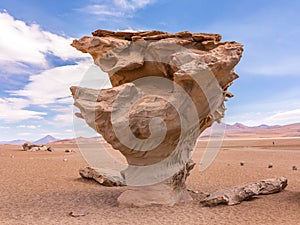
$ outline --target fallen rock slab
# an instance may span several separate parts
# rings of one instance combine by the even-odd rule
[[[125,186],[126,184],[124,178],[121,176],[120,172],[111,170],[112,169],[103,169],[98,168],[86,167],[87,168],[80,169],[79,172],[80,176],[84,178],[91,179],[93,179],[99,183],[104,186],[110,186],[108,187],[117,186]]]
[[[200,202],[205,206],[214,206],[220,204],[235,205],[240,203],[245,200],[248,200],[258,195],[263,195],[276,193],[284,190],[287,185],[287,178],[283,177],[272,179],[267,179],[255,182],[248,183],[243,185],[239,185],[231,188],[219,190],[211,194]]]
[[[51,152],[54,150],[50,147],[48,147],[44,145],[40,145],[28,143],[24,143],[22,146],[24,151],[47,151]]]

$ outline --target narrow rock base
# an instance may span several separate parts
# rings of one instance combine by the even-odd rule
[[[161,183],[147,186],[134,187],[130,187],[120,195],[118,199],[119,207],[142,207],[154,205],[159,205],[172,206],[176,204],[186,202],[194,200],[189,194],[185,184],[186,180],[189,175],[191,170],[194,168],[195,164],[192,160],[189,160],[184,167],[170,178],[165,181]]]
[[[175,190],[169,185],[161,183],[163,184],[159,184],[143,187],[132,187],[121,194],[118,199],[119,207],[143,207],[156,205],[161,206],[161,205],[168,206],[172,206],[178,203],[188,202],[193,200],[186,189]]]

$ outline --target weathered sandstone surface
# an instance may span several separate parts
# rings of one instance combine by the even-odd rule
[[[220,204],[235,205],[240,203],[245,200],[249,200],[253,198],[258,195],[264,195],[271,194],[283,191],[287,185],[287,178],[283,177],[278,177],[280,178],[275,178],[258,181],[236,186],[231,188],[219,190],[211,194],[200,202],[206,206],[214,206]]]
[[[134,186],[140,186],[160,184],[169,185],[172,201],[161,203],[172,205],[177,202],[189,200],[184,183],[190,169],[190,159],[198,136],[215,121],[219,121],[224,115],[224,101],[229,97],[233,96],[227,89],[238,76],[233,70],[242,56],[243,46],[236,42],[221,42],[221,36],[217,34],[191,33],[187,31],[171,34],[159,31],[133,32],[116,32],[101,30],[96,30],[91,37],[85,37],[73,41],[72,46],[84,53],[88,53],[93,57],[95,64],[108,74],[113,88],[97,90],[81,87],[71,87],[75,105],[80,111],[77,116],[84,119],[88,125],[98,132],[114,149],[118,150],[125,156],[129,167],[121,172],[126,184]],[[121,204],[131,202],[125,191],[120,197]],[[148,202],[156,202],[148,199]]]

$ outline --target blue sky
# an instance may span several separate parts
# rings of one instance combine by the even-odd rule
[[[192,32],[206,32],[222,34],[224,40],[235,40],[245,45],[244,55],[236,70],[240,77],[229,90],[236,95],[226,103],[227,108],[225,122],[230,123],[240,122],[252,126],[263,124],[273,125],[300,122],[300,70],[299,65],[300,59],[298,39],[300,35],[300,20],[298,19],[300,10],[300,2],[296,0],[254,0],[250,1],[242,0],[229,0],[225,1],[207,0],[189,0],[185,1],[163,0],[75,0],[71,1],[1,0],[0,5],[0,91],[0,140],[22,139],[35,140],[48,134],[61,138],[70,138],[74,136],[72,99],[69,92],[69,86],[78,85],[86,72],[92,64],[91,58],[87,55],[81,53],[69,46],[73,38],[79,38],[84,35],[90,35],[91,31],[98,29],[121,30],[163,30],[169,32],[188,30]],[[98,82],[100,87],[104,85],[105,75],[92,66],[95,73],[99,74]]]

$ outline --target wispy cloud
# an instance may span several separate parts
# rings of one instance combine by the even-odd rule
[[[247,101],[237,104],[234,106],[228,106],[228,109],[225,114],[225,122],[232,123],[238,122],[253,126],[258,125],[264,124],[273,125],[280,125],[293,123],[300,122],[300,118],[292,116],[293,115],[289,113],[297,113],[300,108],[299,94],[294,96],[292,91],[289,96],[287,95],[280,98],[277,95],[271,96],[271,99],[265,100],[263,98],[259,101],[256,100],[251,102]],[[236,99],[232,99],[233,102]]]
[[[23,89],[9,92],[14,96],[20,96],[29,100],[29,104],[34,105],[45,106],[52,103],[68,103],[71,101],[67,98],[71,96],[70,95],[69,87],[73,85],[79,84],[85,73],[88,69],[91,64],[90,60],[85,62],[74,65],[68,65],[54,68],[46,70],[39,74],[30,76],[29,81],[30,81]]]
[[[13,123],[22,121],[30,119],[35,119],[39,120],[43,118],[43,116],[47,115],[47,113],[46,112],[42,112],[31,110],[25,109],[25,108],[28,104],[28,100],[21,98],[0,98],[0,120],[1,120],[7,123]]]
[[[48,123],[54,125],[52,126],[60,127],[58,126],[62,127],[68,125],[72,125],[73,123],[73,111],[74,107],[72,104],[68,104],[70,105],[59,106],[55,108],[52,109],[52,111],[56,112],[56,114],[52,120]]]
[[[95,0],[90,2],[92,2],[93,3],[79,10],[97,16],[97,19],[102,20],[108,20],[111,18],[128,17],[132,17],[134,13],[138,10],[143,8],[155,2],[157,0],[112,0],[114,1],[105,0],[103,1]]]
[[[0,12],[0,25],[1,29],[0,36],[0,64],[2,72],[5,72],[13,74],[19,73],[24,71],[28,72],[28,64],[42,68],[47,68],[48,66],[47,55],[52,55],[58,57],[63,60],[81,58],[84,56],[70,46],[72,38],[60,36],[44,30],[42,30],[38,24],[27,24],[23,21],[16,19],[6,12]]]
[[[51,108],[47,107],[50,104],[63,105],[72,105],[72,100],[70,96],[69,86],[74,85],[78,85],[84,74],[92,63],[89,56],[81,53],[70,46],[72,38],[60,36],[41,29],[38,24],[28,24],[24,21],[18,20],[5,11],[0,13],[0,26],[2,30],[0,33],[0,59],[1,73],[0,78],[3,82],[16,74],[25,73],[29,76],[29,80],[24,81],[24,86],[16,90],[7,91],[3,90],[4,96],[9,96],[0,98],[0,122],[8,123],[17,123],[28,120],[42,120],[51,113]],[[68,65],[51,68],[49,65],[49,55],[57,57],[62,61],[73,60],[74,65]],[[33,125],[21,125],[16,128],[20,129],[24,128],[33,129]],[[33,71],[41,71],[36,74],[32,74]]]
[[[280,112],[266,118],[265,119],[264,121],[268,124],[280,124],[295,123],[300,122],[300,109],[297,109],[293,110]]]
[[[53,122],[57,124],[58,126],[60,125],[64,125],[68,124],[69,125],[73,124],[73,110],[68,110],[67,112],[59,114],[54,117]]]
[[[51,111],[55,112],[54,121],[59,122],[59,126],[68,126],[72,124],[72,110],[69,109],[73,101],[69,89],[70,86],[79,84],[91,64],[90,60],[74,65],[67,65],[46,70],[40,74],[30,76],[28,84],[22,89],[9,92],[11,97],[7,98],[0,98],[0,121],[3,121],[7,123],[15,123],[31,119],[35,119],[42,120]],[[33,106],[42,107],[41,111],[28,110]],[[58,108],[66,108],[69,110],[55,110]],[[68,120],[66,115],[66,113],[70,114]]]
[[[22,72],[28,74],[22,80],[23,86],[19,85],[17,89],[3,90],[3,97],[0,98],[0,120],[2,132],[2,138],[10,136],[28,136],[35,140],[38,133],[38,136],[50,133],[63,137],[72,136],[73,112],[73,100],[69,88],[71,86],[80,84],[87,87],[107,86],[107,75],[101,71],[98,67],[94,66],[90,56],[77,51],[70,46],[72,39],[54,34],[41,29],[38,24],[28,24],[23,21],[17,20],[6,12],[0,13],[0,26],[6,31],[0,33],[0,66],[2,65],[0,79],[4,82],[5,79],[13,76]],[[49,65],[51,59],[50,55],[56,57],[61,61],[62,66]],[[59,131],[68,129],[68,134]]]
[[[28,84],[21,89],[20,90],[8,91],[11,97],[1,99],[0,104],[0,110],[2,110],[2,114],[0,114],[0,121],[2,120],[8,123],[14,122],[18,122],[30,119],[44,119],[50,112],[52,116],[51,121],[47,121],[47,123],[57,127],[71,126],[73,122],[73,99],[70,92],[69,87],[75,85],[79,85],[94,88],[105,88],[110,87],[107,74],[101,72],[99,68],[93,65],[91,61],[88,60],[77,63],[76,65],[69,65],[57,67],[43,71],[42,73],[30,76]],[[43,112],[39,112],[27,109],[37,105]],[[46,120],[42,122],[46,125]]]
[[[282,111],[278,112],[263,112],[265,113],[259,112],[251,112],[239,114],[237,114],[227,117],[225,117],[225,123],[233,124],[234,123],[239,122],[249,126],[257,126],[262,124],[273,125],[282,125],[295,123],[299,123],[300,121],[300,108],[290,109],[282,109]]]
[[[36,129],[40,127],[41,126],[29,125],[20,125],[18,126],[17,127],[17,128],[21,128],[30,129]]]

